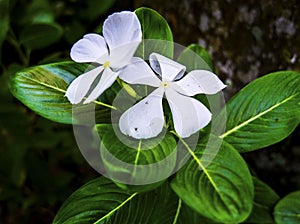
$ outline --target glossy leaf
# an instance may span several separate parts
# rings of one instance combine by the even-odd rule
[[[226,108],[228,117],[227,120],[227,127],[226,131],[221,137],[233,146],[240,152],[247,152],[268,146],[280,141],[290,135],[300,122],[300,73],[291,71],[283,71],[281,72],[275,72],[257,79],[244,88],[234,97],[227,103]]]
[[[132,200],[125,206],[118,210],[114,216],[107,222],[108,224],[127,223],[132,223],[155,224],[175,224],[178,205],[179,201],[175,194],[171,190],[167,183],[160,187],[150,192],[145,193],[139,195]]]
[[[277,224],[296,224],[300,223],[300,191],[296,191],[289,194],[279,201],[275,207],[274,212],[274,217]]]
[[[95,108],[89,104],[76,106],[76,116],[73,120],[73,113],[72,115],[73,106],[64,95],[68,86],[75,77],[83,73],[87,67],[87,65],[70,62],[63,62],[59,63],[38,66],[26,69],[15,74],[10,83],[11,93],[24,104],[31,109],[40,115],[55,122],[66,123],[66,124],[79,123],[80,115],[88,117],[89,116],[96,116],[96,120],[99,122],[108,122],[110,119],[110,109],[102,106],[97,106]]]
[[[209,54],[204,48],[197,44],[191,44],[185,49],[181,52],[177,59],[178,62],[186,66],[187,70],[187,72],[198,69],[203,70],[213,71],[214,69],[213,63],[211,58]]]
[[[150,192],[142,194],[132,193],[128,193],[119,188],[111,181],[102,177],[101,177],[91,181],[76,191],[66,200],[53,221],[54,224],[91,224],[89,223],[100,224],[133,223],[154,224],[172,224],[175,218],[178,205],[178,200],[173,199],[177,197],[166,184]]]
[[[100,152],[106,172],[107,176],[116,181],[132,185],[150,185],[144,188],[138,187],[144,191],[157,186],[158,182],[162,181],[170,176],[176,164],[176,142],[173,136],[167,132],[165,136],[161,135],[155,138],[142,140],[134,139],[126,136],[121,133],[118,128],[118,124],[114,127],[108,124],[95,125],[101,140],[101,145]]]
[[[239,153],[228,144],[224,142],[215,156],[212,152],[216,149],[210,148],[203,150],[206,146],[200,143],[192,154],[192,158],[190,162],[179,171],[171,184],[172,188],[183,201],[201,215],[218,222],[227,223],[236,223],[244,221],[250,213],[252,208],[254,192],[252,178],[245,162],[239,154]]]
[[[37,24],[32,24],[25,27],[22,31],[20,35],[20,43],[24,45],[27,48],[32,50],[45,48],[54,43],[58,41],[61,37],[63,33],[63,30],[61,26],[57,24],[53,23],[41,23]]]
[[[173,42],[173,38],[171,30],[168,24],[164,18],[154,10],[146,7],[142,7],[135,10],[135,12],[141,24],[143,36],[143,40],[136,53],[137,56],[148,60],[151,53],[155,52],[163,55],[170,58],[173,58],[173,53],[174,49]]]
[[[274,222],[272,215],[272,212],[274,207],[276,203],[279,199],[279,196],[266,184],[260,180],[256,178],[253,178],[255,194],[254,192],[254,203],[252,211],[250,215],[244,223],[255,224],[273,224]]]
[[[9,28],[9,0],[0,0],[0,49],[1,49],[3,41],[5,40],[7,32]],[[1,59],[1,55],[0,57]]]

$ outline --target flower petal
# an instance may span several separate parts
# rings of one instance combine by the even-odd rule
[[[97,67],[81,75],[75,79],[73,81],[69,86],[67,90],[65,95],[72,104],[75,104],[80,103],[89,90],[92,84],[96,78],[102,71],[105,68],[102,66],[98,67]]]
[[[211,113],[202,103],[197,100],[193,98],[182,95],[170,88],[166,89],[166,97],[170,107],[172,114],[175,130],[180,137],[185,138],[190,136],[204,127],[210,122],[211,118]]]
[[[95,62],[99,59],[108,56],[108,50],[105,42],[103,37],[97,34],[87,34],[81,39],[75,43],[71,49],[71,51],[70,55],[72,59],[73,60],[77,62]]]
[[[140,58],[136,57],[132,58],[131,63],[119,71],[119,78],[130,84],[142,84],[157,87],[159,87],[161,83],[161,80],[156,76],[152,70],[145,61]]]
[[[192,96],[198,94],[204,93],[205,94],[214,94],[220,91],[226,87],[220,79],[213,73],[209,71],[203,70],[194,70],[189,73],[184,77],[180,80],[174,83],[171,83],[172,88],[181,93],[185,95]]]
[[[126,44],[110,50],[110,67],[116,70],[125,66],[129,64],[140,42],[132,42]]]
[[[135,13],[127,11],[124,11],[119,13],[115,13],[109,16],[108,17],[104,22],[103,29],[103,35],[105,40],[108,45],[110,51],[113,49],[126,44],[137,42],[141,42],[142,38],[142,34],[140,22],[139,22],[138,18]]]
[[[154,71],[158,73],[158,74],[162,76],[163,81],[171,81],[176,80],[182,77],[183,76],[186,69],[186,67],[168,58],[156,53],[152,53],[149,57],[150,64]]]
[[[162,88],[158,88],[148,96],[144,99],[123,113],[119,121],[119,126],[122,133],[130,136],[137,139],[146,139],[154,137],[158,135],[162,131],[164,123],[164,118],[162,104],[162,98],[164,92]]]
[[[118,75],[115,73],[109,68],[105,68],[99,81],[99,82],[84,102],[84,104],[89,103],[92,101],[97,99],[103,92],[113,84],[116,79]]]

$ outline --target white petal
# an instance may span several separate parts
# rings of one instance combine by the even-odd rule
[[[97,99],[103,92],[113,84],[116,79],[118,75],[115,73],[109,68],[105,68],[99,81],[99,82],[84,102],[84,104],[89,103],[92,101]]]
[[[129,64],[140,42],[132,42],[124,45],[122,45],[110,50],[110,67],[116,70],[125,66],[125,65]]]
[[[119,121],[119,126],[122,133],[130,136],[137,139],[146,139],[154,137],[158,135],[162,131],[164,123],[164,118],[162,104],[163,88],[158,88],[148,96],[144,99],[123,113]]]
[[[72,104],[76,104],[80,102],[82,100],[89,90],[92,84],[96,78],[102,71],[104,69],[103,66],[99,66],[101,67],[97,67],[92,70],[85,73],[81,75],[72,81],[67,90],[65,95]]]
[[[125,45],[130,43],[141,42],[142,38],[142,34],[141,27],[140,23],[135,13],[127,11],[124,11],[119,13],[115,13],[111,15],[104,21],[103,30],[103,35],[105,40],[108,45],[109,48],[111,52],[111,50],[120,46]]]
[[[172,88],[181,93],[185,95],[192,96],[198,94],[204,93],[205,94],[214,94],[220,91],[226,87],[220,79],[213,73],[209,71],[203,70],[194,70],[189,73],[184,77],[180,80],[176,82],[171,84]]]
[[[72,60],[73,60],[77,62],[95,62],[100,58],[107,57],[108,53],[107,47],[103,37],[97,34],[87,34],[81,39],[75,43],[71,49],[71,53],[70,53]]]
[[[168,58],[156,53],[152,53],[149,57],[150,64],[154,71],[155,71],[160,75],[161,75],[163,80],[170,81],[176,80],[182,77],[183,76],[186,69],[186,67]]]
[[[210,122],[211,118],[211,113],[202,103],[195,99],[190,97],[184,96],[176,92],[173,89],[169,88],[166,91],[166,97],[168,101],[172,114],[175,130],[180,137],[185,138],[190,136],[204,127]]]
[[[132,59],[130,64],[126,66],[118,72],[119,74],[120,79],[121,79],[128,83],[133,84],[143,84],[156,87],[159,87],[161,83],[161,80],[157,77],[149,66],[145,61],[140,58],[134,57]]]

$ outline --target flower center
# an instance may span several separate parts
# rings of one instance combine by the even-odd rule
[[[161,86],[166,89],[167,88],[169,87],[169,83],[166,81],[162,81]]]
[[[110,66],[110,62],[108,61],[107,61],[103,64],[104,68],[106,68]]]

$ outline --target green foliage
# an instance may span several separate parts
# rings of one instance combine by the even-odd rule
[[[252,212],[245,222],[245,223],[266,224],[273,224],[274,222],[272,215],[272,212],[275,205],[279,199],[279,196],[266,184],[260,180],[256,178],[253,178],[254,186],[254,200]]]
[[[187,69],[187,72],[197,69],[195,70],[200,69],[212,71],[214,70],[214,68],[212,60],[209,54],[204,48],[197,44],[191,44],[185,49],[181,53],[176,60],[180,63],[185,65]],[[195,54],[199,56],[195,58]]]
[[[66,224],[70,223],[74,224],[78,223],[83,224],[95,223],[99,224],[126,223],[142,223],[147,224],[172,223],[176,215],[178,200],[172,200],[177,197],[174,194],[166,184],[150,192],[141,194],[127,192],[122,190],[111,181],[102,177],[91,181],[72,194],[65,202],[57,214],[53,222],[55,224]]]
[[[173,53],[174,49],[173,42],[173,36],[170,28],[168,24],[164,18],[154,10],[144,7],[135,10],[135,12],[140,21],[142,29],[143,35],[143,40],[136,52],[137,56],[147,60],[149,59],[149,55],[154,52],[158,53],[170,58],[173,58]]]
[[[28,107],[40,115],[53,121],[68,124],[75,124],[81,122],[77,119],[82,114],[86,115],[95,113],[97,121],[107,123],[110,118],[110,110],[102,106],[97,106],[96,110],[89,105],[81,105],[76,107],[76,114],[72,113],[73,105],[66,99],[65,94],[66,90],[70,82],[76,77],[83,74],[88,65],[71,62],[61,62],[52,64],[38,66],[26,69],[18,73],[12,78],[10,86],[12,94],[21,101]]]
[[[246,164],[238,152],[225,142],[221,147],[213,159],[213,149],[207,148],[209,149],[204,150],[206,146],[201,144],[198,145],[190,162],[182,169],[177,173],[175,178],[171,184],[172,188],[183,201],[192,208],[203,216],[219,222],[241,222],[245,220],[251,212],[254,193],[252,178]]]
[[[255,80],[244,88],[226,104],[226,112],[228,116],[227,121],[227,127],[225,133],[220,137],[229,143],[240,152],[247,152],[268,146],[278,142],[290,135],[298,125],[300,121],[300,73],[291,71],[282,71],[269,74]]]
[[[135,140],[129,137],[122,135],[117,126],[114,128],[109,124],[98,124],[96,128],[101,140],[100,154],[108,176],[113,180],[120,180],[120,177],[126,177],[123,181],[127,181],[130,185],[139,185],[139,183],[149,183],[149,185],[137,187],[131,186],[130,189],[140,189],[137,191],[147,191],[159,185],[159,181],[164,180],[171,174],[176,164],[176,142],[173,136],[169,132],[164,136],[159,136],[153,139],[143,140]],[[111,160],[111,155],[115,157]],[[123,161],[119,163],[115,160]],[[156,179],[159,175],[160,179]]]
[[[289,194],[279,201],[276,205],[274,211],[274,217],[277,224],[287,224],[285,223],[292,224],[296,224],[300,222],[300,191],[296,191]]]
[[[200,138],[195,150],[191,149],[188,139],[181,139],[172,130],[172,123],[167,123],[164,130],[165,134],[149,140],[135,140],[120,133],[115,118],[111,120],[112,112],[116,110],[115,115],[119,116],[120,111],[111,105],[124,83],[118,81],[102,95],[98,100],[86,105],[71,105],[65,96],[66,90],[74,79],[86,71],[88,65],[71,62],[62,62],[40,65],[23,69],[31,64],[31,54],[51,46],[62,39],[67,43],[74,43],[87,29],[84,23],[80,23],[78,18],[90,22],[104,14],[115,1],[72,1],[76,8],[83,8],[77,16],[75,9],[68,10],[60,5],[46,0],[30,1],[24,9],[26,15],[22,21],[12,20],[13,25],[21,28],[16,32],[7,29],[14,27],[9,23],[8,1],[0,0],[0,43],[0,47],[4,40],[16,51],[22,64],[3,65],[4,75],[0,77],[0,81],[7,84],[9,79],[11,93],[28,108],[47,119],[64,124],[83,124],[81,118],[95,118],[96,124],[93,130],[101,140],[100,144],[95,146],[103,167],[99,167],[111,180],[102,177],[92,180],[73,193],[64,203],[52,223],[118,223],[172,224],[225,223],[273,223],[272,210],[279,197],[269,186],[251,175],[246,163],[239,153],[251,151],[268,146],[280,141],[290,135],[300,122],[300,73],[290,71],[283,71],[270,74],[253,81],[228,102],[225,108],[216,118],[216,123],[222,123],[227,116],[227,125],[225,133],[218,137],[213,137],[213,144],[209,146],[207,139],[210,126],[200,131]],[[28,181],[35,183],[37,188],[46,194],[42,200],[53,205],[61,200],[59,190],[71,185],[77,174],[67,171],[52,172],[53,166],[70,157],[75,163],[82,164],[82,158],[74,153],[74,142],[65,126],[48,122],[34,115],[19,105],[18,109],[4,87],[1,91],[1,100],[11,106],[0,109],[0,136],[7,136],[2,147],[11,149],[6,151],[2,150],[0,160],[0,201],[16,200],[19,204],[23,202],[23,196],[14,189],[20,188]],[[135,55],[147,60],[152,51],[173,58],[174,49],[172,32],[166,20],[154,10],[143,7],[135,11],[142,25],[143,40]],[[211,58],[207,51],[197,44],[193,44],[179,54],[177,61],[185,65],[188,71],[199,69],[214,70]],[[294,192],[278,202],[273,213],[276,223],[299,223],[299,192]],[[67,60],[63,49],[38,60],[39,62],[60,61],[59,57]],[[184,152],[190,157],[186,165],[167,180],[180,166],[179,155]],[[161,162],[170,156],[169,162],[149,169],[145,166]],[[109,153],[122,162],[118,165],[110,160]],[[72,20],[63,25],[59,21],[71,15]],[[38,200],[25,201],[25,209]],[[43,159],[43,149],[54,150],[46,153],[47,160]],[[118,182],[120,176],[125,177],[128,183]],[[195,97],[208,104],[202,95]],[[12,4],[11,9],[16,4],[24,5],[24,1]],[[150,183],[145,185],[133,185],[141,182]],[[165,178],[156,180],[158,174]],[[66,161],[73,168],[74,162]],[[30,129],[33,124],[37,131]],[[137,86],[136,90],[141,90],[142,86]],[[139,93],[130,99],[138,98]],[[98,26],[93,30],[102,30]],[[51,191],[51,185],[57,190]]]

